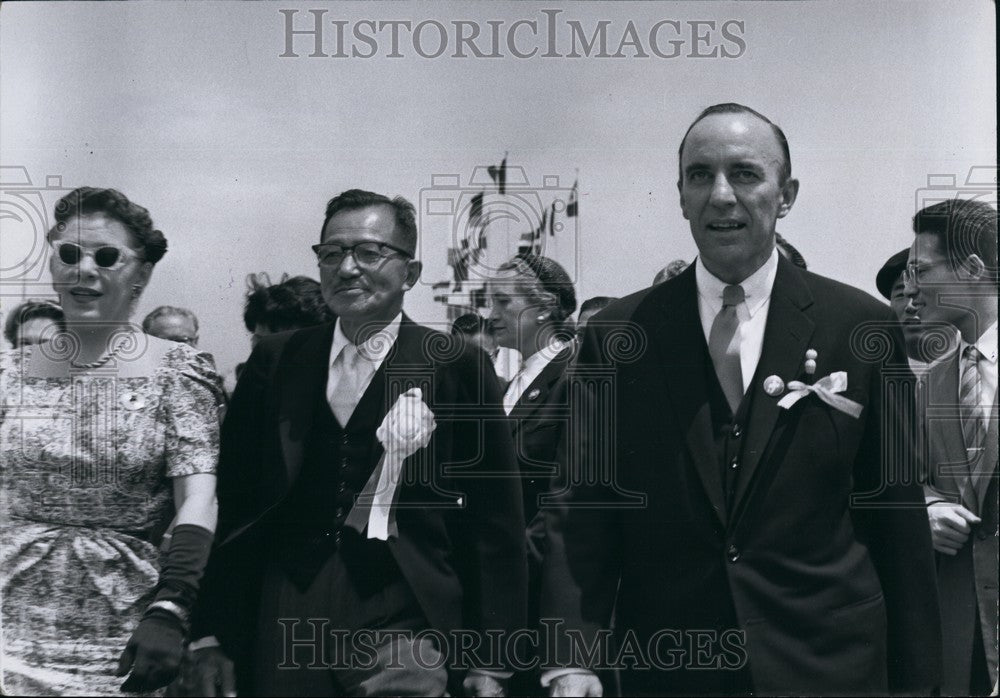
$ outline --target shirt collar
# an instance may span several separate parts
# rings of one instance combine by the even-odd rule
[[[554,339],[548,344],[525,359],[522,364],[522,372],[530,372],[533,368],[547,364],[559,354],[568,344],[562,340]]]
[[[994,364],[998,362],[998,322],[994,321],[980,336],[974,344],[979,352],[982,359]],[[959,350],[964,354],[965,348],[970,345],[964,339],[960,339],[959,346]]]
[[[379,363],[383,361],[398,337],[402,316],[400,312],[389,324],[371,336],[357,348],[360,357],[371,362]],[[333,342],[331,347],[330,360],[331,366],[346,345],[353,344],[346,336],[343,331],[340,317],[335,323]]]
[[[775,281],[778,264],[778,253],[776,246],[770,256],[761,267],[739,284],[744,289],[745,303],[751,317],[756,313],[769,298]],[[726,286],[730,285],[714,276],[705,266],[700,255],[696,261],[696,282],[699,295],[703,297],[716,312],[722,307],[723,292]]]

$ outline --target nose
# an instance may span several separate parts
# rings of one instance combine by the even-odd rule
[[[82,254],[77,265],[79,277],[83,279],[95,278],[98,274],[98,267],[92,255],[90,254]]]
[[[338,269],[338,274],[343,277],[350,278],[356,277],[360,274],[360,270],[355,259],[353,250],[346,254]]]
[[[915,280],[911,275],[904,273],[903,276],[903,295],[911,299],[911,300],[917,296],[919,292],[919,288]]]
[[[720,174],[715,177],[710,194],[710,200],[712,205],[722,207],[729,206],[735,204],[735,199],[734,192],[725,174]]]

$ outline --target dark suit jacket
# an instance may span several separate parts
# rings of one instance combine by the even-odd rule
[[[523,393],[511,411],[509,417],[522,483],[525,518],[529,525],[538,518],[540,496],[549,491],[552,479],[557,470],[555,462],[557,447],[565,434],[565,426],[568,420],[568,404],[565,385],[561,380],[575,353],[575,343],[570,343],[549,362]]]
[[[995,398],[983,456],[993,469],[993,477],[985,491],[981,492],[974,509],[983,521],[974,526],[966,543],[955,556],[938,554],[938,580],[944,648],[942,682],[942,694],[961,695],[970,691],[971,665],[975,627],[978,622],[981,632],[992,686],[997,680],[998,572],[998,451],[997,402]],[[959,351],[936,365],[928,372],[926,397],[921,402],[928,470],[925,492],[929,501],[946,501],[962,503],[962,484],[968,479],[969,465],[962,430],[959,407]]]
[[[698,312],[695,266],[669,281],[623,299],[590,320],[569,389],[587,396],[578,407],[574,400],[570,458],[560,458],[567,485],[546,520],[549,547],[543,580],[542,616],[563,618],[587,640],[608,623],[619,580],[617,632],[632,631],[641,648],[659,639],[660,669],[628,671],[623,677],[624,692],[680,693],[718,690],[721,671],[748,663],[755,692],[816,694],[877,693],[893,689],[929,690],[937,683],[940,641],[929,530],[914,473],[883,476],[882,449],[894,413],[883,401],[889,315],[885,306],[855,289],[799,269],[780,258],[771,299],[762,353],[748,393],[750,413],[731,433],[744,440],[732,506],[724,500],[722,459],[716,455],[707,376],[712,369]],[[762,388],[766,376],[809,382],[836,371],[847,371],[849,383],[845,396],[865,406],[858,420],[809,395],[786,411]],[[697,652],[700,629],[722,639],[705,654]],[[816,376],[804,374],[805,351],[818,351]],[[555,664],[573,665],[564,637]],[[868,322],[882,330],[873,338],[856,333]],[[852,493],[871,493],[852,506]]]
[[[437,426],[427,447],[405,461],[397,511],[399,537],[387,543],[432,628],[445,632],[455,629],[510,631],[523,626],[526,594],[526,565],[521,492],[510,434],[500,402],[496,377],[486,355],[446,335],[415,324],[404,315],[395,345],[375,375],[360,404],[373,399],[383,403],[377,414],[384,416],[400,393],[412,386],[422,386],[424,400],[434,413]],[[220,517],[217,538],[220,542],[209,563],[195,619],[194,636],[216,635],[238,666],[248,661],[253,643],[264,557],[261,553],[275,527],[271,516],[286,498],[301,469],[304,442],[325,389],[333,324],[263,338],[254,350],[240,378],[223,427],[218,482]],[[372,470],[383,449],[377,447],[371,465]]]

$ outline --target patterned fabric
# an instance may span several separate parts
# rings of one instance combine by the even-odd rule
[[[963,433],[971,475],[972,492],[968,498],[976,504],[971,510],[978,514],[978,491],[987,486],[992,467],[987,468],[980,462],[986,438],[986,428],[985,411],[981,402],[982,382],[978,363],[981,355],[975,345],[968,345],[962,355],[959,395],[961,407],[961,416]]]
[[[218,452],[218,408],[221,403],[221,383],[211,355],[174,343],[151,376],[118,378],[111,374],[42,379],[26,375],[32,348],[0,354],[0,604],[2,639],[0,674],[4,694],[118,695],[123,679],[112,676],[119,656],[150,597],[158,575],[159,551],[156,547],[174,515],[171,477],[215,472]]]

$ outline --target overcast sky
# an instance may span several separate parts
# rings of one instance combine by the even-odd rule
[[[993,166],[986,182],[996,189],[995,5],[991,2],[836,2],[333,3],[4,3],[0,13],[0,162],[5,168],[0,214],[0,303],[9,309],[22,293],[52,292],[32,268],[40,224],[26,219],[23,202],[32,185],[49,210],[62,191],[81,185],[116,187],[149,210],[171,246],[142,301],[140,315],[162,303],[190,307],[202,318],[202,347],[214,353],[221,369],[228,370],[250,350],[241,315],[245,276],[256,271],[317,275],[309,245],[316,241],[327,199],[347,188],[360,187],[412,199],[458,199],[480,188],[469,183],[476,165],[520,165],[544,207],[580,179],[580,215],[547,241],[546,252],[572,270],[580,297],[622,295],[644,287],[667,261],[697,254],[676,197],[677,147],[686,127],[703,107],[736,100],[765,113],[785,129],[801,190],[796,205],[778,229],[799,248],[813,270],[875,293],[874,275],[886,258],[910,243],[910,220],[933,175],[954,175],[962,186],[972,166]],[[454,226],[422,216],[423,284],[408,295],[405,308],[419,321],[443,322],[444,307],[434,302],[430,284],[450,277],[445,257]],[[504,220],[494,224],[504,241],[490,251],[502,255],[530,222]],[[608,42],[604,58],[582,44],[603,26]],[[286,35],[286,21],[296,30],[309,29],[319,15],[324,36]],[[525,209],[517,192],[504,200],[490,193],[488,205]],[[456,49],[460,33],[480,32],[475,48]],[[435,175],[453,175],[460,180],[427,193]],[[395,55],[389,31],[401,20]],[[26,172],[33,185],[17,184],[17,172]],[[442,38],[448,43],[440,57],[433,56]]]

